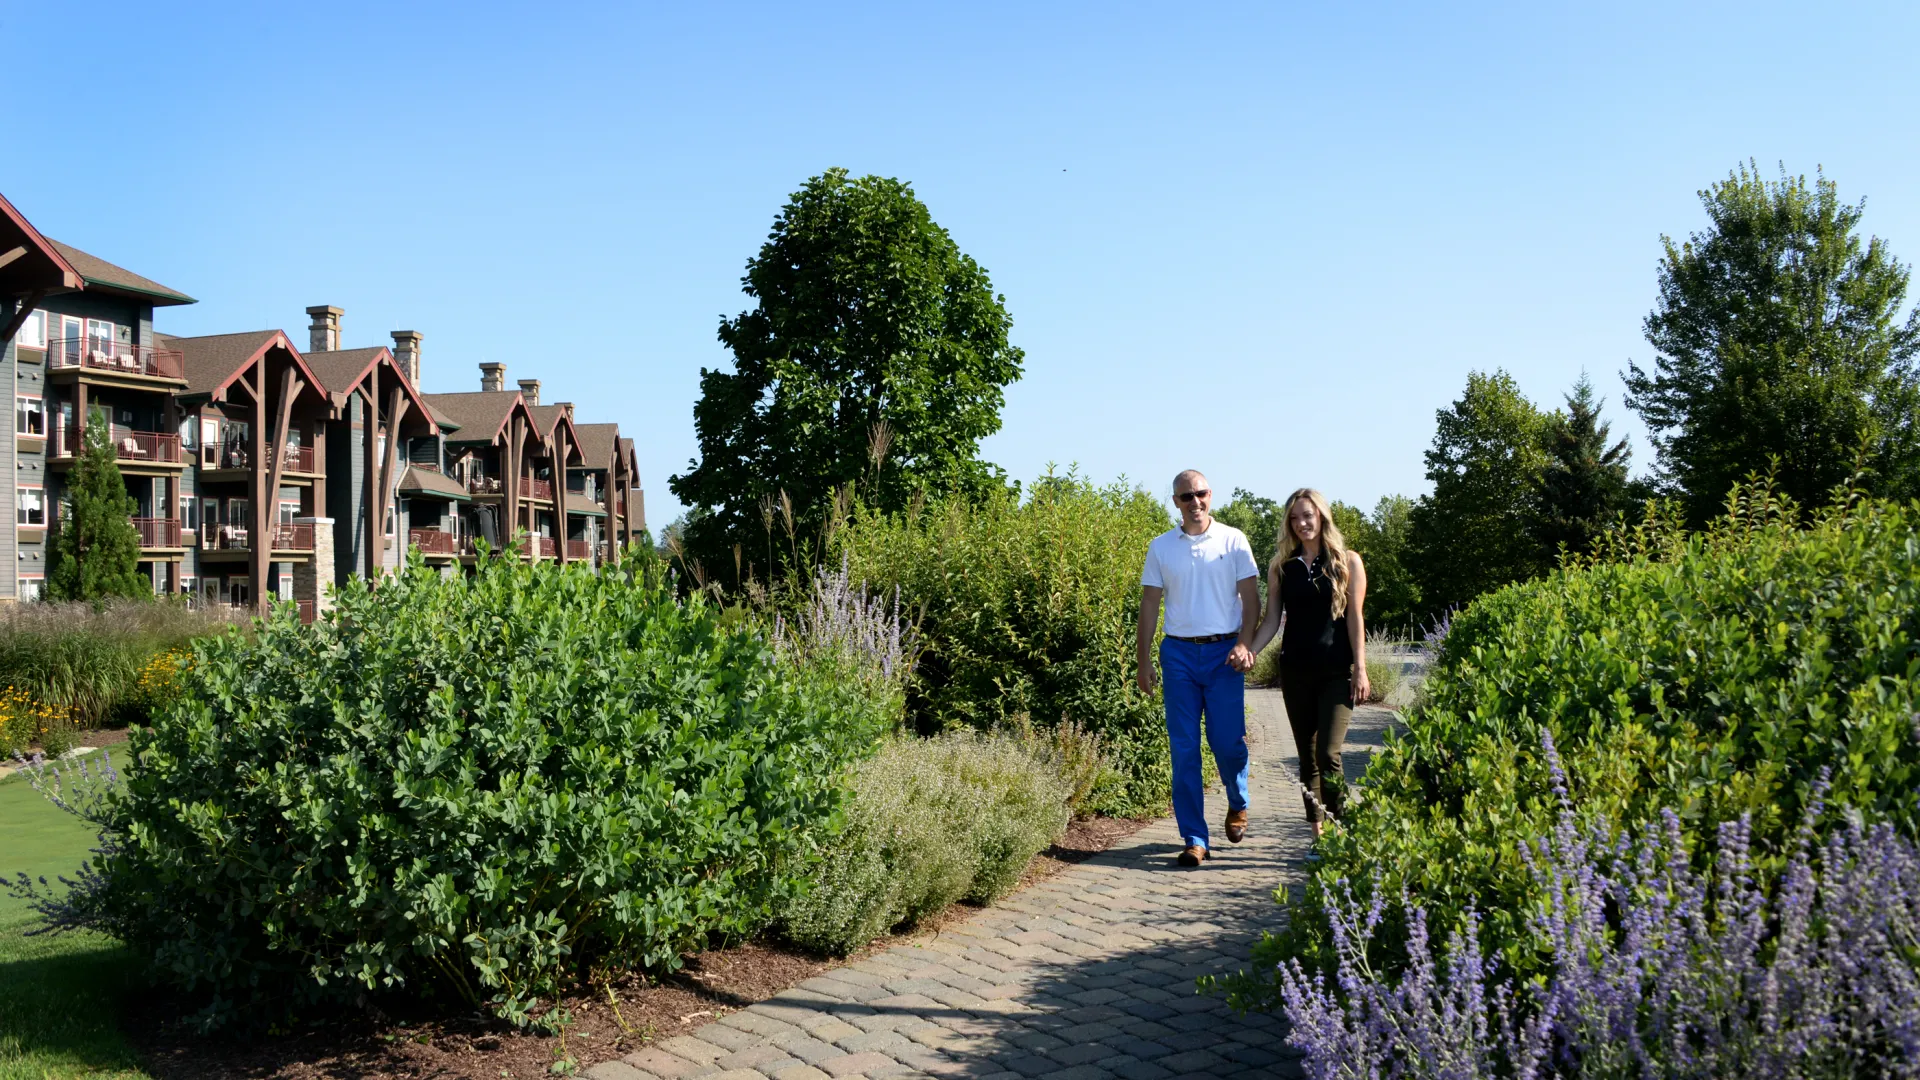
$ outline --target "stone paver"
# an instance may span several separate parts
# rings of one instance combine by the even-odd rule
[[[912,1077],[1075,1080],[1114,1077],[1144,1080],[1178,1076],[1299,1077],[1298,1057],[1284,1044],[1284,1026],[1271,1016],[1238,1017],[1218,997],[1198,995],[1196,979],[1242,968],[1262,931],[1277,928],[1281,915],[1273,891],[1297,880],[1310,840],[1297,783],[1297,760],[1278,691],[1248,690],[1253,805],[1249,838],[1239,846],[1224,841],[1224,799],[1214,792],[1208,802],[1217,845],[1213,859],[1195,871],[1173,865],[1181,844],[1171,818],[1155,822],[1113,848],[912,945],[900,946],[808,981],[759,1004],[589,1071],[603,1080],[755,1080]],[[1356,709],[1346,756],[1349,779],[1356,779],[1393,717],[1387,708]]]

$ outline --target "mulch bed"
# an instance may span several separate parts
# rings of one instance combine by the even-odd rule
[[[688,1032],[720,1016],[762,1000],[835,967],[939,931],[940,927],[970,914],[958,906],[911,933],[880,939],[848,959],[825,959],[767,940],[690,955],[682,972],[656,982],[633,976],[612,986],[613,1001],[604,993],[582,993],[560,1002],[573,1019],[560,1036],[522,1033],[480,1016],[390,1017],[376,1008],[245,1041],[195,1035],[177,1010],[157,1001],[129,1011],[122,1024],[151,1074],[159,1079],[254,1078],[278,1080],[440,1078],[519,1080],[579,1070],[629,1053],[650,1041]],[[1022,888],[1082,862],[1148,824],[1119,818],[1074,822],[1062,840],[1036,857],[1022,877]]]

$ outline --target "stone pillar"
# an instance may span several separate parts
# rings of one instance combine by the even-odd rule
[[[337,351],[341,348],[341,318],[344,313],[342,309],[324,304],[305,308],[311,319],[309,328],[310,338],[310,353]]]
[[[331,586],[334,580],[334,519],[330,517],[301,517],[295,519],[295,524],[309,524],[313,526],[314,546],[311,560],[306,563],[296,563],[294,567],[294,598],[298,601],[309,601],[313,603],[316,619],[332,608]]]

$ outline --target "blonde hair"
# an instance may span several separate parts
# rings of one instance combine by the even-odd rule
[[[1302,546],[1292,527],[1292,513],[1296,503],[1304,499],[1313,506],[1320,520],[1320,541],[1325,572],[1332,583],[1331,617],[1337,619],[1344,616],[1348,597],[1349,579],[1348,550],[1343,536],[1332,518],[1329,504],[1324,495],[1315,489],[1301,488],[1292,493],[1286,500],[1276,554],[1271,565],[1278,572],[1288,560],[1299,554]]]

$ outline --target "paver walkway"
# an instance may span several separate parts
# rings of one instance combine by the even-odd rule
[[[1200,1077],[1217,1080],[1300,1076],[1274,1016],[1233,1014],[1219,997],[1198,995],[1195,979],[1244,967],[1252,944],[1281,917],[1272,891],[1296,879],[1310,840],[1296,783],[1297,763],[1278,691],[1247,692],[1254,808],[1250,835],[1241,846],[1223,840],[1224,799],[1209,797],[1217,853],[1202,869],[1182,870],[1172,863],[1181,846],[1172,819],[1155,822],[1113,848],[914,944],[898,947],[820,977],[681,1036],[669,1038],[587,1071],[594,1080],[819,1080],[826,1077],[993,1077],[997,1080]],[[1384,708],[1357,709],[1346,762],[1349,777],[1357,777],[1392,714]]]

